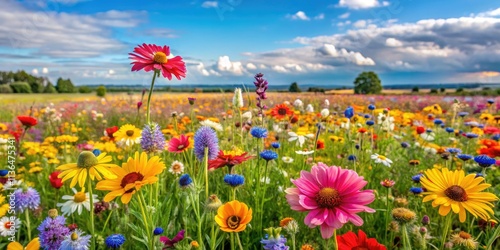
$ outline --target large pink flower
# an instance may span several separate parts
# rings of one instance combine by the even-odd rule
[[[180,56],[176,56],[172,58],[168,58],[170,55],[170,49],[167,45],[162,47],[157,45],[147,44],[143,44],[134,48],[133,53],[129,53],[130,57],[128,58],[133,60],[132,64],[133,64],[131,71],[138,71],[143,69],[147,72],[154,70],[160,70],[163,76],[171,80],[173,74],[179,81],[182,77],[186,77],[186,67],[184,62]]]
[[[362,212],[374,213],[375,209],[364,206],[374,201],[375,197],[372,190],[361,190],[367,183],[364,178],[359,176],[355,171],[335,166],[330,167],[321,162],[312,167],[311,172],[301,171],[300,178],[291,181],[297,188],[287,188],[285,192],[287,193],[286,197],[291,209],[298,211],[309,211],[308,215],[304,218],[304,223],[311,228],[321,226],[321,234],[324,239],[332,237],[334,230],[342,227],[346,223],[350,221],[357,226],[361,226],[363,222],[362,218],[356,214]]]

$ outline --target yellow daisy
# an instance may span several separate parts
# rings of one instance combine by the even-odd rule
[[[7,250],[36,250],[40,249],[40,242],[38,237],[30,241],[26,247],[24,247],[18,242],[12,242],[7,245]]]
[[[493,213],[492,207],[495,206],[490,202],[498,200],[497,196],[491,193],[482,191],[491,186],[490,184],[484,183],[484,177],[478,177],[474,174],[470,174],[466,176],[463,170],[449,171],[446,167],[439,170],[434,168],[424,171],[425,176],[421,178],[422,186],[427,190],[424,194],[423,202],[433,201],[431,206],[435,207],[439,206],[439,214],[444,217],[451,211],[459,215],[460,222],[466,221],[466,210],[476,217],[480,217],[487,221]]]
[[[137,151],[134,157],[130,157],[127,162],[122,164],[122,167],[114,167],[110,169],[118,178],[104,180],[97,183],[96,189],[99,190],[111,191],[105,195],[103,200],[108,202],[120,196],[122,203],[126,204],[130,202],[133,194],[140,189],[143,185],[152,184],[158,181],[157,175],[163,172],[165,166],[160,157],[154,156],[148,160],[148,156],[144,151],[140,155]]]
[[[129,124],[128,124],[121,126],[119,130],[113,134],[114,137],[117,142],[119,142],[123,143],[127,146],[131,146],[135,144],[140,143],[142,131],[138,128],[133,125]]]
[[[78,181],[79,187],[84,187],[87,179],[87,175],[89,175],[91,179],[97,178],[97,180],[102,180],[101,175],[108,179],[116,178],[115,174],[108,169],[111,167],[118,167],[117,165],[108,163],[112,160],[111,156],[106,156],[106,153],[103,153],[96,157],[92,152],[88,151],[82,151],[78,158],[77,163],[71,163],[62,165],[56,168],[56,170],[62,171],[58,176],[58,178],[62,178],[62,183],[72,178],[70,185],[71,188],[75,186]]]

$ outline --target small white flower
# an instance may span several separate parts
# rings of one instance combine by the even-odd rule
[[[329,110],[326,108],[321,110],[321,114],[322,118],[325,118],[329,116],[330,114]]]
[[[247,121],[250,121],[252,118],[252,113],[249,111],[248,111],[244,113],[243,112],[242,117],[243,119],[247,119]]]
[[[314,153],[314,150],[306,151],[298,150],[300,151],[295,151],[297,154],[302,155],[309,155]]]
[[[0,235],[5,237],[9,236],[15,236],[16,229],[19,229],[21,225],[21,220],[20,222],[19,218],[15,217],[15,220],[11,220],[8,216],[5,216],[0,219]]]
[[[324,105],[325,107],[329,107],[330,103],[328,99],[325,99],[324,101]]]
[[[270,183],[270,178],[269,177],[265,177],[265,179],[263,176],[260,180],[261,184],[263,181],[263,183],[268,184]]]
[[[375,160],[375,163],[381,163],[386,166],[389,167],[391,167],[391,164],[394,162],[388,158],[382,155],[376,153],[372,155],[371,154],[371,159]]]
[[[177,161],[172,162],[172,163],[168,171],[171,173],[176,175],[181,174],[184,172],[184,167],[183,163],[180,162],[176,160]]]
[[[232,101],[234,107],[240,108],[244,106],[244,102],[242,94],[241,88],[235,88],[235,89]]]
[[[301,148],[307,138],[314,138],[314,134],[308,134],[304,136],[305,135],[298,135],[297,133],[293,132],[288,132],[288,135],[291,137],[287,140],[290,141],[297,141],[297,143]]]
[[[296,99],[293,104],[295,106],[293,107],[299,108],[299,109],[303,107],[303,103],[300,99]]]
[[[314,108],[313,108],[312,104],[308,104],[306,107],[306,112],[309,113],[313,113],[314,112]]]
[[[433,141],[435,138],[435,133],[433,132],[426,132],[421,134],[420,133],[420,137],[425,140],[428,141]]]
[[[273,129],[276,133],[280,133],[283,132],[283,128],[282,130],[279,124],[273,124]]]
[[[72,188],[72,189],[75,194],[74,196],[68,195],[66,195],[62,196],[62,199],[67,201],[63,203],[57,203],[57,207],[61,207],[61,212],[65,215],[70,215],[77,211],[78,211],[79,216],[81,214],[83,206],[84,207],[85,207],[87,211],[90,211],[90,196],[88,192],[84,194],[84,189],[81,190],[83,191],[77,192],[76,188]],[[93,201],[94,203],[99,201],[97,195],[93,195]]]
[[[286,156],[285,156],[281,158],[283,159],[282,160],[283,162],[288,164],[293,163],[294,159],[290,157]]]
[[[204,126],[208,126],[212,128],[217,131],[223,131],[223,128],[221,124],[216,122],[214,122],[208,119],[205,120],[200,122],[201,125]]]

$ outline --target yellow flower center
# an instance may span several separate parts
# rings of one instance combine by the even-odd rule
[[[154,55],[154,59],[153,57],[154,62],[162,64],[166,63],[168,60],[166,54],[162,52],[156,52]]]
[[[387,158],[385,156],[381,155],[379,155],[378,158],[383,161],[385,161]]]
[[[130,137],[134,135],[134,130],[127,130],[126,133],[126,135]]]
[[[81,192],[77,192],[74,197],[74,202],[77,203],[81,203],[85,201],[86,200],[86,196],[85,193]]]
[[[78,234],[75,232],[74,231],[71,235],[71,240],[74,241],[78,240]]]
[[[471,235],[470,234],[463,231],[462,230],[459,234],[460,238],[465,239],[470,239],[471,237]]]
[[[328,208],[330,209],[336,207],[341,204],[342,201],[338,191],[334,189],[329,187],[324,187],[326,188],[323,188],[316,194],[315,199],[319,207],[324,208]]]
[[[223,150],[224,155],[229,156],[239,156],[243,154],[245,152],[240,149],[236,147],[231,150]]]
[[[392,215],[393,219],[400,223],[406,223],[410,222],[414,220],[416,216],[416,213],[408,209],[404,208],[396,208],[392,210]]]
[[[228,216],[226,223],[227,221],[227,226],[231,229],[236,229],[240,225],[240,221],[241,221],[240,217],[233,215],[229,217]]]
[[[444,192],[447,197],[455,201],[462,202],[469,200],[466,192],[462,187],[457,185],[453,185],[446,189]]]

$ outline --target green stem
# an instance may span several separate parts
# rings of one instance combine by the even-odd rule
[[[94,212],[93,193],[91,178],[91,175],[89,170],[86,171],[88,171],[87,176],[87,182],[89,195],[90,209],[90,221],[91,225],[90,229],[91,241],[91,248],[89,249],[95,249],[95,235],[94,216]]]
[[[385,224],[385,228],[386,228],[384,237],[386,245],[390,245],[387,243],[389,243],[387,237],[387,228],[389,223],[389,219],[390,213],[389,204],[390,188],[387,188],[386,199],[386,207]]]
[[[338,246],[337,237],[336,230],[335,228],[333,234],[334,248],[332,249],[338,250]]]
[[[292,250],[296,250],[296,245],[295,234],[293,234],[291,235],[292,245]]]
[[[236,233],[232,232],[230,234],[230,244],[231,250],[235,250],[234,238],[234,234]]]
[[[236,235],[236,239],[240,250],[244,250],[244,249],[241,243],[238,233],[233,233]]]
[[[111,211],[108,215],[104,225],[101,231],[101,235],[103,234],[105,229],[106,229],[108,223],[114,210],[111,210]]]
[[[31,241],[31,231],[30,222],[29,213],[29,209],[25,209],[26,221],[27,232],[28,236],[28,240]]]
[[[139,200],[141,211],[145,225],[147,233],[148,241],[151,245],[149,246],[154,250],[154,240],[152,235],[151,235],[153,230],[149,226],[149,220],[146,214],[146,203],[142,191],[139,191]]]
[[[151,98],[154,87],[154,83],[156,78],[157,72],[158,71],[154,70],[154,74],[152,80],[149,93],[148,92],[147,109],[147,124],[151,123],[150,122],[150,106]]]
[[[264,176],[264,182],[261,199],[260,201],[260,205],[259,214],[260,223],[262,226],[263,214],[263,209],[265,201],[265,196],[267,187],[266,183],[268,167],[269,161],[266,161]],[[258,181],[260,182],[260,178]]]
[[[208,147],[205,147],[204,150],[204,165],[205,183],[205,187],[206,199],[208,199],[209,195],[209,191],[208,174]]]
[[[403,245],[403,249],[407,250],[411,250],[412,249],[410,243],[409,239],[408,232],[406,224],[402,224],[401,227],[402,239]]]
[[[210,249],[215,249],[216,247],[215,229],[215,224],[216,224],[214,219],[213,219],[215,216],[213,212],[210,213],[212,219],[211,228],[211,234]]]
[[[197,232],[198,242],[200,245],[202,250],[203,249],[202,231],[202,220],[200,215],[199,206],[199,202],[196,198],[195,200],[195,195],[192,193],[191,192],[190,196],[193,207],[197,221]]]
[[[452,222],[452,215],[450,212],[446,217],[444,226],[444,230],[442,232],[442,236],[441,238],[442,240],[440,249],[444,249],[444,245],[445,245],[447,238],[448,232]]]

